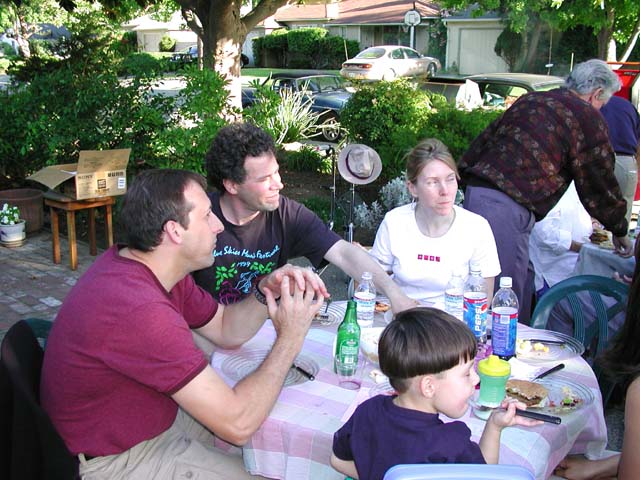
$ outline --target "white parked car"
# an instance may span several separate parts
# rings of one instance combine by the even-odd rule
[[[340,74],[346,78],[351,79],[374,80],[392,80],[398,77],[427,77],[435,75],[441,67],[439,60],[435,58],[420,55],[416,50],[402,46],[376,46],[365,49],[353,58],[343,63]]]

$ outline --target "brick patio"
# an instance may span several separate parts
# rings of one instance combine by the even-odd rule
[[[77,280],[92,263],[94,258],[89,253],[89,245],[83,242],[78,242],[78,268],[75,272],[69,268],[68,245],[65,238],[61,238],[62,262],[56,266],[52,260],[51,232],[41,231],[37,233],[28,235],[26,243],[19,248],[8,248],[0,246],[0,313],[0,339],[9,327],[21,319],[32,317],[53,320],[65,296]]]

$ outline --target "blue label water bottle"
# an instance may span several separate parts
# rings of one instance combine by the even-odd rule
[[[472,331],[479,342],[486,342],[486,336],[487,296],[484,278],[482,278],[479,264],[475,262],[471,262],[470,267],[470,274],[464,287],[463,304],[463,319],[467,325]]]
[[[517,333],[518,315],[518,299],[512,289],[512,281],[511,277],[502,277],[500,280],[500,288],[494,297],[492,304],[492,345],[493,353],[503,359],[509,359],[515,355]]]

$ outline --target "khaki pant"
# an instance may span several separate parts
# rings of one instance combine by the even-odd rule
[[[635,193],[638,180],[638,169],[636,161],[633,156],[619,155],[616,154],[614,174],[619,184],[623,196],[627,202],[627,221],[630,221]]]
[[[263,479],[264,477],[251,475],[245,471],[241,455],[227,454],[213,447],[214,435],[180,408],[175,422],[167,431],[152,439],[143,442],[120,454],[94,458],[88,461],[80,453],[80,478],[90,480],[151,479],[228,480]]]

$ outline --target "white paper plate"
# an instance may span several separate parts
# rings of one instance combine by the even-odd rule
[[[369,362],[378,365],[378,342],[381,334],[385,327],[367,327],[365,328],[361,328],[360,344],[360,348],[363,354]]]
[[[341,322],[344,316],[345,312],[344,308],[341,307],[332,302],[327,309],[326,305],[321,308],[320,313],[324,313],[326,311],[328,318],[323,318],[319,316],[314,317],[312,321],[313,326],[327,326],[336,324]]]
[[[267,349],[249,349],[230,356],[224,360],[221,366],[222,372],[231,379],[238,381],[255,371],[262,363],[270,351]],[[315,376],[319,371],[319,366],[314,360],[300,353],[294,362],[296,365]],[[310,380],[298,370],[291,368],[288,373],[285,380],[284,387],[288,386],[300,384]]]
[[[569,359],[583,354],[585,349],[582,344],[572,337],[561,333],[547,330],[537,329],[533,331],[529,331],[524,335],[518,335],[516,346],[517,345],[516,356],[519,360],[527,362],[554,362]],[[518,348],[520,342],[528,340],[542,340],[541,344],[548,348],[548,351],[540,351],[535,349],[528,351],[523,351]],[[544,343],[544,340],[563,342],[560,344],[550,344]]]
[[[528,410],[555,415],[568,414],[581,409],[593,403],[595,399],[592,390],[571,380],[565,376],[555,374],[552,376],[535,381],[548,389],[548,398],[544,405],[540,407],[528,407]]]

